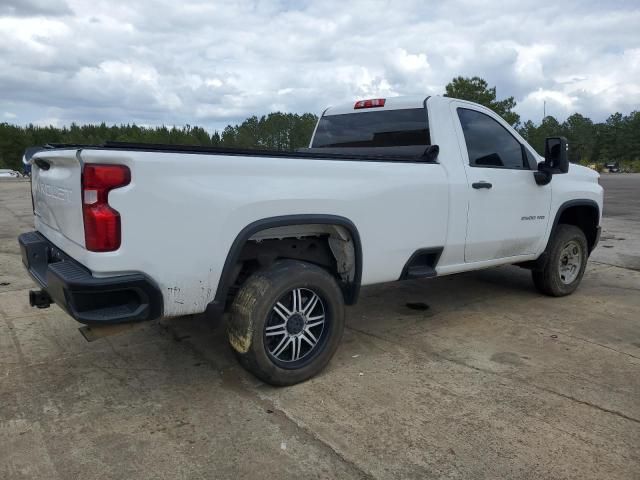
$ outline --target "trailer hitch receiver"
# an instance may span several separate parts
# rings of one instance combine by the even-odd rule
[[[40,308],[48,308],[52,302],[52,300],[48,293],[44,290],[29,290],[29,300],[30,306]]]

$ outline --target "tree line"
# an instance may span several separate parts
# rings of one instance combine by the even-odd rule
[[[249,148],[289,151],[307,146],[318,118],[314,113],[301,114],[274,112],[260,117],[252,116],[238,124],[226,126],[221,132],[215,131],[211,133],[199,126],[167,127],[144,127],[133,124],[119,125],[94,124],[80,125],[73,123],[69,126],[61,127],[29,125],[21,126],[0,122],[0,168],[22,169],[21,158],[26,147],[56,143],[79,144],[99,144],[109,141]],[[568,138],[571,161],[600,167],[608,162],[618,162],[622,168],[640,172],[640,111],[634,111],[627,115],[616,113],[609,116],[606,121],[597,123],[577,112],[561,123],[552,116],[547,116],[538,125],[529,120],[521,124],[519,115],[513,111],[516,105],[514,97],[497,100],[496,87],[489,87],[486,81],[478,77],[456,77],[445,87],[445,95],[476,102],[491,108],[517,129],[520,133],[540,154],[544,154],[544,138],[560,135]]]
[[[569,116],[564,122],[560,123],[552,116],[547,116],[538,126],[529,120],[518,128],[519,133],[540,153],[544,155],[544,141],[545,137],[561,135],[567,137],[569,144],[569,158],[571,162],[587,165],[595,165],[599,168],[608,163],[618,163],[621,168],[631,171],[640,172],[640,111],[634,111],[627,115],[616,113],[612,114],[603,122],[595,123],[590,119],[578,113]]]
[[[188,125],[181,127],[172,126],[146,127],[133,124],[119,125],[94,124],[78,125],[74,123],[63,127],[29,125],[19,126],[0,122],[0,168],[22,169],[21,159],[26,148],[32,146],[40,146],[48,144],[101,144],[108,141],[221,147],[252,148],[287,151],[307,147],[318,117],[310,113],[299,114],[275,112],[261,117],[251,116],[239,124],[226,126],[222,132],[216,131],[210,133],[202,127]]]

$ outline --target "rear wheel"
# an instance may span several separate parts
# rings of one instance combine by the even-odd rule
[[[338,347],[344,329],[344,313],[342,293],[335,279],[326,271],[315,265],[300,261],[284,260],[275,263],[269,269],[257,272],[244,283],[233,302],[228,329],[229,340],[242,365],[261,380],[274,385],[291,385],[309,379],[325,367]]]
[[[583,276],[586,267],[588,256],[587,240],[582,230],[573,225],[559,224],[548,248],[548,256],[543,268],[532,272],[533,281],[537,289],[544,294],[552,296],[563,296],[573,293],[578,286]]]

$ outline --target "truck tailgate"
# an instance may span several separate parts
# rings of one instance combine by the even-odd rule
[[[32,166],[32,191],[34,207],[34,213],[38,220],[67,239],[83,247],[85,243],[82,208],[81,189],[81,181],[82,169],[75,150],[40,152],[34,156]]]

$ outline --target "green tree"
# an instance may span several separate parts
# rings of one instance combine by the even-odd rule
[[[221,142],[221,138],[219,133],[217,130],[212,134],[211,139],[211,145],[215,147],[215,146],[219,146]]]
[[[609,116],[601,128],[599,138],[602,144],[600,152],[604,161],[619,162],[624,159],[628,152],[625,143],[627,135],[627,129],[625,124],[628,119],[618,112]]]
[[[221,137],[220,146],[225,147],[232,147],[237,146],[236,139],[236,128],[228,124],[223,131]]]
[[[488,83],[483,79],[477,76],[471,77],[467,77],[457,76],[445,88],[446,91],[445,96],[471,101],[486,106],[494,111],[507,121],[510,125],[515,126],[519,124],[520,118],[518,114],[512,111],[516,107],[516,102],[513,96],[497,101],[496,86],[489,88]]]
[[[569,155],[570,161],[588,164],[592,161],[596,142],[596,130],[592,121],[580,114],[576,113],[566,119],[561,128],[563,135],[568,139],[569,147]]]

